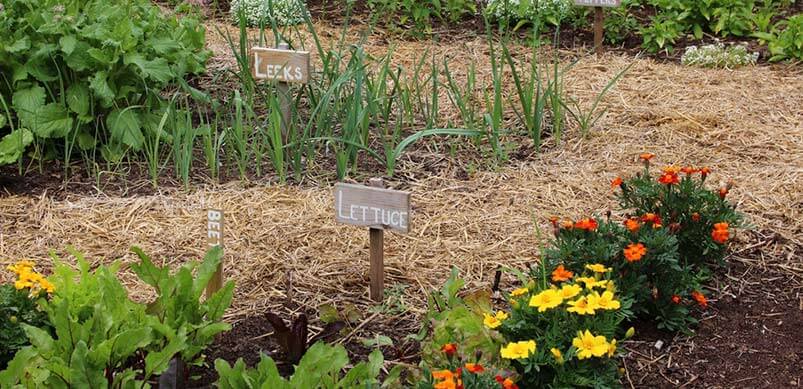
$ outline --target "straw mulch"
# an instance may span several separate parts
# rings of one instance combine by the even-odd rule
[[[575,218],[592,213],[599,215],[617,207],[608,182],[617,175],[638,171],[637,153],[647,151],[658,154],[658,164],[688,164],[713,167],[712,186],[735,180],[730,197],[747,216],[757,234],[739,233],[732,246],[736,251],[757,244],[764,250],[754,265],[773,268],[799,281],[803,278],[799,256],[803,249],[803,76],[801,69],[779,66],[724,70],[705,70],[609,54],[601,58],[584,57],[567,77],[567,92],[587,103],[617,71],[633,61],[637,62],[605,100],[610,109],[588,139],[581,139],[573,128],[562,142],[526,162],[490,171],[478,171],[465,180],[447,170],[439,176],[428,175],[415,160],[405,158],[400,169],[406,179],[402,186],[413,192],[412,234],[386,233],[386,286],[405,285],[403,303],[416,315],[426,310],[426,293],[442,284],[452,266],[458,266],[471,287],[488,287],[498,266],[522,267],[535,262],[549,234],[547,218],[552,215]],[[138,245],[159,260],[174,265],[203,254],[205,242],[205,207],[225,209],[226,277],[237,282],[236,297],[227,318],[237,320],[269,310],[283,310],[289,293],[296,304],[313,309],[325,303],[367,305],[368,233],[365,229],[335,224],[331,188],[326,185],[311,188],[231,185],[197,188],[189,192],[171,191],[151,196],[118,198],[101,195],[70,195],[65,199],[13,196],[0,198],[0,266],[21,258],[33,258],[48,268],[50,249],[63,254],[65,245],[72,245],[98,263],[119,259],[127,263],[135,260],[128,247]],[[410,64],[425,46],[451,57],[456,69],[464,69],[472,57],[480,64],[487,62],[487,46],[476,38],[462,44],[397,43],[396,58]],[[121,274],[135,298],[147,299],[151,294],[125,267]],[[210,46],[218,55],[214,63],[220,66],[228,62],[222,42],[212,39]],[[372,53],[388,49],[379,39],[371,39],[368,48]],[[488,78],[489,68],[484,64],[477,69]],[[453,109],[443,100],[443,110]]]

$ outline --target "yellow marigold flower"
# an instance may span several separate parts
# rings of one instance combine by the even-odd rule
[[[582,297],[576,300],[567,303],[571,306],[566,310],[569,312],[575,313],[579,315],[594,315],[595,313],[596,306],[589,304],[589,303],[586,297]]]
[[[34,262],[27,260],[20,260],[16,264],[7,266],[7,269],[19,275],[25,271],[31,271],[35,264]]]
[[[504,320],[508,319],[508,314],[502,311],[498,311],[494,316],[485,313],[483,322],[485,326],[489,328],[494,329],[500,326]]]
[[[616,339],[612,339],[612,340],[608,345],[607,355],[609,358],[613,357],[615,353],[617,348],[616,345],[617,342]]]
[[[577,295],[581,292],[582,288],[581,286],[574,284],[570,284],[572,285],[567,284],[562,287],[560,291],[561,297],[565,300],[571,299]]]
[[[511,291],[510,295],[514,297],[516,297],[524,295],[528,293],[529,291],[529,289],[525,287],[521,288],[518,288]]]
[[[601,296],[598,292],[593,292],[587,296],[588,304],[593,306],[599,309],[612,310],[619,309],[621,305],[619,301],[615,299],[613,293],[609,291],[604,291]]]
[[[551,348],[550,351],[555,359],[559,364],[563,364],[564,362],[563,356],[560,350],[556,348]]]
[[[606,354],[609,349],[609,344],[604,336],[594,336],[589,330],[585,330],[585,332],[578,331],[578,336],[573,339],[572,344],[578,351],[577,355],[579,360],[586,359],[593,357],[600,357]]]
[[[509,359],[518,359],[527,358],[531,354],[535,352],[536,348],[536,343],[533,339],[528,341],[524,341],[514,342],[509,343],[501,348],[500,353],[502,358]]]
[[[606,280],[599,280],[599,281],[592,277],[578,277],[577,280],[584,283],[586,288],[590,290],[596,287],[604,287],[606,286],[608,281]]]
[[[606,290],[610,292],[615,294],[616,292],[616,286],[614,281],[610,280],[609,280],[606,286]]]
[[[545,290],[532,297],[529,302],[529,306],[536,307],[538,308],[538,312],[543,312],[549,309],[554,308],[558,306],[563,302],[563,298],[560,291],[551,289],[549,290]]]
[[[612,268],[606,267],[602,264],[596,263],[598,264],[587,264],[586,263],[585,268],[592,271],[596,273],[604,273],[609,272],[613,269]]]
[[[55,286],[50,282],[46,279],[44,279],[40,281],[40,287],[48,293],[53,293],[55,289]]]

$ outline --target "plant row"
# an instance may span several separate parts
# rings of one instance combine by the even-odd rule
[[[220,176],[298,178],[316,169],[334,170],[339,179],[358,171],[361,165],[380,166],[392,176],[403,154],[415,143],[436,136],[462,137],[449,142],[449,153],[467,152],[502,163],[523,138],[530,138],[537,151],[548,136],[558,142],[570,126],[587,135],[606,111],[600,105],[605,94],[625,71],[614,76],[593,101],[577,101],[566,92],[563,79],[574,63],[562,64],[557,56],[540,61],[540,40],[533,35],[529,55],[514,53],[510,37],[488,34],[492,77],[488,81],[475,70],[484,64],[471,63],[466,70],[455,71],[448,59],[425,51],[411,68],[394,64],[393,50],[379,57],[368,55],[363,46],[340,39],[325,46],[306,13],[303,26],[280,27],[275,19],[260,28],[258,41],[249,40],[245,10],[238,13],[239,37],[220,30],[238,64],[215,75],[213,85],[205,89],[192,82],[194,75],[205,71],[204,28],[192,17],[170,18],[146,0],[116,0],[118,8],[95,2],[78,2],[65,6],[50,0],[16,0],[6,3],[0,22],[15,34],[0,38],[2,81],[0,88],[0,165],[17,163],[20,173],[60,161],[66,177],[81,166],[98,181],[104,173],[136,165],[145,167],[154,185],[168,173],[187,185],[199,169],[216,181]],[[320,63],[307,85],[286,89],[251,76],[249,49],[253,46],[274,46],[308,28]],[[290,106],[289,118],[282,115],[287,101]],[[512,75],[513,86],[502,82]]]

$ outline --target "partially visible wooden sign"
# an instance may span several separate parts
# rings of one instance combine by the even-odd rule
[[[223,246],[224,213],[220,210],[209,209],[207,212],[207,244],[208,248],[219,246]],[[207,297],[211,296],[221,288],[223,283],[223,260],[221,259],[220,265],[207,286],[206,293]]]
[[[410,193],[408,192],[350,184],[338,183],[335,187],[335,201],[336,221],[347,224],[375,228],[386,228],[405,233],[409,233],[410,213]]]
[[[283,49],[253,47],[251,50],[251,64],[252,74],[255,79],[265,79],[288,83],[308,83],[310,75],[310,53],[307,51],[298,51]]]
[[[578,6],[603,7],[616,7],[621,5],[621,0],[574,0],[574,4]]]

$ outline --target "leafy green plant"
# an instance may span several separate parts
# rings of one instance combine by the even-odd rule
[[[780,21],[773,26],[773,30],[778,32],[755,32],[754,36],[768,42],[769,49],[772,56],[768,59],[774,62],[786,60],[803,60],[803,15],[799,14]]]
[[[535,30],[543,31],[545,26],[558,26],[572,14],[573,3],[569,0],[486,0],[487,5],[484,10],[485,15],[490,19],[496,20],[506,24],[515,24],[514,30],[526,24],[531,24]]]
[[[701,47],[693,46],[688,46],[681,59],[681,64],[692,66],[727,68],[733,68],[755,64],[759,55],[758,53],[749,53],[746,47],[742,45],[735,45],[727,46],[721,44],[705,45]]]
[[[372,10],[375,16],[382,19],[388,25],[398,29],[402,27],[412,27],[414,33],[419,34],[431,31],[433,21],[444,21],[455,22],[469,15],[475,14],[477,10],[477,3],[472,0],[444,0],[440,1],[406,0],[397,1],[393,0],[368,0],[368,5]]]
[[[188,363],[200,362],[195,359],[214,339],[217,334],[230,330],[231,326],[221,320],[231,303],[234,287],[234,281],[228,281],[222,288],[201,301],[201,297],[221,262],[222,251],[220,247],[213,248],[207,253],[202,262],[186,264],[172,275],[169,268],[156,266],[148,255],[137,247],[131,248],[140,259],[139,263],[131,265],[132,270],[147,284],[154,288],[158,297],[148,305],[147,313],[156,317],[159,324],[154,326],[154,330],[164,338],[153,347],[159,350],[161,344],[165,349],[173,345],[172,339],[184,338],[183,344],[175,346],[175,353],[184,361]]]
[[[386,387],[397,381],[401,372],[401,367],[397,366],[392,369],[383,383],[378,379],[384,362],[383,354],[377,349],[370,354],[367,362],[361,362],[355,365],[343,376],[342,372],[349,363],[348,354],[342,345],[330,346],[318,341],[303,356],[291,377],[285,378],[280,375],[275,362],[262,353],[260,361],[254,369],[248,369],[241,358],[233,366],[219,358],[215,363],[219,378],[216,384],[219,389],[239,389],[274,388],[278,389],[305,388],[327,388]]]
[[[135,303],[128,299],[127,292],[114,275],[120,264],[114,264],[110,267],[102,266],[90,273],[88,263],[78,253],[74,253],[78,259],[79,271],[75,271],[54,257],[56,264],[53,279],[57,292],[45,309],[55,331],[55,336],[42,329],[27,325],[22,326],[31,343],[17,352],[7,369],[0,373],[0,386],[12,387],[19,383],[28,388],[105,387],[119,388],[126,387],[143,387],[150,376],[166,369],[172,354],[170,349],[148,355],[142,367],[133,367],[132,358],[151,344],[156,337],[144,306]]]
[[[142,150],[145,140],[144,133],[157,131],[149,113],[162,109],[163,102],[159,92],[189,74],[201,72],[209,55],[204,49],[204,30],[199,21],[191,17],[176,18],[163,15],[157,6],[146,0],[116,0],[113,4],[103,1],[10,0],[4,1],[0,29],[11,32],[0,37],[0,72],[3,76],[0,91],[6,115],[0,124],[0,131],[9,126],[12,132],[6,134],[0,152],[4,163],[18,159],[33,137],[37,148],[55,149],[59,145],[68,161],[75,144],[81,151],[103,146],[107,156],[118,157],[127,149]]]

